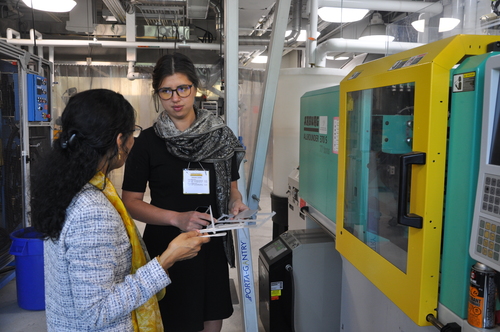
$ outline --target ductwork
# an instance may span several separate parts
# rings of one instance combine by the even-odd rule
[[[310,0],[310,35],[317,27],[317,8],[326,7],[361,8],[365,9],[386,11],[427,13],[432,16],[440,14],[443,10],[443,6],[441,2],[436,2],[430,3],[418,1],[393,1],[389,0],[375,1],[343,0]],[[315,39],[310,42],[309,55],[309,63],[314,66],[325,67],[326,55],[329,52],[356,52],[386,54],[391,54],[422,45],[418,43],[406,43],[396,42],[384,43],[370,42],[355,40],[341,39],[340,38],[327,40],[318,47]]]
[[[189,19],[206,19],[207,17],[209,5],[210,0],[186,0],[186,18]]]
[[[222,12],[220,8],[217,4],[210,0],[209,4],[210,8],[214,11],[215,15],[215,27],[221,38],[224,38],[224,32],[223,17]]]
[[[292,25],[291,33],[287,36],[285,38],[285,44],[289,45],[290,44],[296,41],[300,34],[302,17],[302,0],[295,0],[293,3]]]
[[[315,65],[319,67],[325,67],[327,53],[332,52],[356,52],[380,54],[393,54],[424,45],[420,43],[398,42],[370,42],[351,39],[334,38],[326,41],[317,47],[316,52],[316,58]]]

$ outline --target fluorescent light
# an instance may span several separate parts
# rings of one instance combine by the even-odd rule
[[[76,2],[72,0],[23,0],[26,6],[33,9],[50,12],[67,12],[71,11],[76,4]]]
[[[323,20],[329,22],[343,23],[348,22],[353,22],[358,21],[364,18],[369,11],[368,9],[339,8],[331,7],[322,7],[318,9],[318,16]]]
[[[449,31],[455,28],[460,22],[460,20],[455,18],[440,18],[438,32],[444,32]]]
[[[267,63],[268,57],[269,56],[263,56],[261,55],[256,57],[250,62],[255,63]]]
[[[424,19],[420,19],[413,22],[411,24],[416,31],[423,33],[425,29],[425,21]]]

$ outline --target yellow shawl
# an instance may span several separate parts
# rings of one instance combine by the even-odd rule
[[[129,237],[132,249],[132,264],[131,273],[133,274],[141,267],[149,261],[149,256],[146,250],[140,235],[133,220],[128,213],[123,203],[111,182],[100,170],[89,182],[96,187],[100,189],[116,209],[121,216]],[[158,300],[161,300],[165,294],[165,289],[162,289],[157,295],[152,297],[145,303],[132,312],[132,319],[135,332],[163,332],[163,326],[158,304]]]

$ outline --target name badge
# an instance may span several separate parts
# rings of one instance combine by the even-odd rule
[[[203,170],[195,170],[183,169],[183,194],[209,194],[209,171]]]

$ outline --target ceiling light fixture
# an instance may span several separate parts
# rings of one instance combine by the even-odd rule
[[[425,30],[425,19],[421,19],[419,20],[413,21],[411,24],[416,31],[423,33]]]
[[[460,19],[454,18],[440,18],[438,32],[444,32],[452,30],[460,23]]]
[[[76,4],[76,2],[72,0],[23,0],[24,4],[30,8],[43,11],[52,12],[67,12],[71,11]]]
[[[452,30],[460,23],[460,19],[452,18],[440,18],[439,23],[438,32],[444,32]],[[420,19],[415,21],[411,23],[414,29],[421,33],[425,31],[425,21],[424,19]]]
[[[370,23],[363,31],[358,39],[365,41],[378,41],[391,42],[394,40],[394,36],[388,35],[386,31],[386,26],[384,22],[380,13],[376,12],[372,16]]]
[[[329,22],[342,23],[353,22],[358,21],[364,18],[369,11],[368,9],[341,8],[329,7],[322,7],[318,9],[318,16],[323,20]]]

